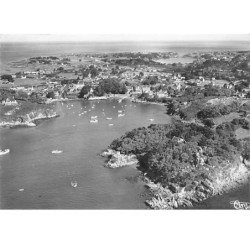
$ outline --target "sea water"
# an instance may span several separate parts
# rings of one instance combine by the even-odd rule
[[[142,181],[131,181],[139,175],[137,168],[125,167],[115,169],[104,168],[105,159],[99,155],[112,141],[131,129],[152,124],[150,119],[154,119],[153,123],[170,123],[170,117],[165,114],[165,107],[159,105],[135,103],[128,101],[118,102],[114,100],[103,100],[101,101],[74,101],[55,104],[60,117],[44,121],[36,127],[11,129],[5,128],[0,129],[0,143],[2,148],[9,148],[11,153],[0,158],[0,196],[1,208],[6,209],[101,209],[138,209],[146,208],[144,203],[145,199],[140,195],[145,191]],[[98,123],[90,123],[91,116],[97,116]],[[124,116],[118,118],[118,110],[123,110]],[[77,187],[72,189],[71,182],[77,181]],[[61,154],[52,154],[52,150],[61,150]],[[109,126],[110,122],[106,117],[111,117],[113,126]],[[79,116],[85,110],[92,110]]]

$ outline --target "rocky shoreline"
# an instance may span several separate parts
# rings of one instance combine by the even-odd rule
[[[227,168],[227,173],[218,174],[218,177],[213,181],[210,179],[205,179],[201,181],[194,181],[192,187],[182,187],[175,183],[170,183],[165,187],[159,183],[155,183],[151,181],[149,177],[147,177],[147,173],[142,174],[142,180],[145,184],[145,187],[149,190],[152,195],[152,197],[144,202],[152,209],[175,209],[190,208],[197,204],[206,200],[216,195],[220,195],[245,184],[250,178],[250,171],[244,163],[244,161],[242,158],[241,161],[231,167]],[[108,162],[104,165],[109,168],[117,168],[121,167],[134,165],[138,166],[139,162],[136,155],[130,154],[131,155],[122,154],[118,151],[110,149],[107,149],[100,155],[104,157],[108,157]]]
[[[131,101],[135,103],[150,104],[158,105],[163,106],[167,105],[165,103],[155,102],[144,101],[139,99],[136,99],[132,98]]]
[[[36,114],[33,112],[24,117],[19,117],[15,120],[17,121],[6,121],[0,122],[0,127],[8,127],[12,128],[23,127],[33,127],[37,126],[40,121],[53,118],[59,117],[59,115],[57,113],[53,112],[49,114],[38,113]]]
[[[108,149],[101,153],[101,156],[106,157],[108,157],[108,161],[105,165],[106,167],[111,168],[117,168],[121,167],[134,165],[138,164],[138,160],[136,156],[132,154],[128,155],[122,154],[118,151],[112,150],[113,149]]]
[[[164,103],[158,102],[154,102],[146,101],[133,97],[130,96],[126,94],[115,94],[117,95],[106,96],[96,97],[98,96],[91,97],[85,100],[91,101],[95,101],[112,100],[117,100],[119,101],[128,100],[134,103],[151,104],[163,106],[167,105]],[[82,98],[77,97],[75,98],[68,98],[52,99],[48,99],[46,102],[47,104],[55,102],[75,101],[83,100],[82,99]]]
[[[153,209],[174,209],[191,208],[195,205],[208,199],[216,195],[221,195],[241,186],[245,184],[250,178],[250,172],[243,163],[239,165],[241,166],[237,166],[233,169],[231,169],[230,175],[225,179],[220,176],[213,183],[211,180],[207,179],[203,181],[194,183],[194,187],[190,190],[186,190],[186,188],[182,188],[177,185],[171,183],[169,186],[165,187],[158,183],[156,184],[151,181],[147,178],[145,178],[146,186],[151,192],[153,196],[151,199],[145,201],[148,206]]]

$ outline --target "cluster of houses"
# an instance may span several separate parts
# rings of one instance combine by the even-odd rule
[[[201,74],[199,78],[190,80],[186,80],[180,73],[171,73],[163,72],[152,66],[138,65],[136,67],[122,66],[117,66],[88,55],[84,66],[86,68],[90,66],[96,68],[98,72],[93,78],[89,72],[88,77],[83,77],[82,69],[84,62],[84,58],[78,59],[79,55],[74,55],[71,57],[75,57],[71,62],[68,56],[67,59],[67,64],[62,65],[65,67],[54,68],[52,67],[45,69],[40,68],[35,70],[19,72],[12,75],[14,82],[11,83],[5,80],[1,80],[0,85],[1,86],[10,84],[9,88],[16,90],[21,90],[29,95],[34,92],[38,94],[40,98],[46,99],[49,92],[54,92],[53,97],[58,99],[61,98],[76,98],[84,85],[90,85],[92,93],[94,88],[99,84],[100,80],[112,77],[118,78],[121,81],[127,85],[128,91],[131,95],[138,95],[142,93],[147,93],[151,96],[156,95],[159,97],[169,97],[169,88],[177,92],[193,84],[202,87],[209,84],[215,86],[224,87],[230,89],[239,83],[239,81],[229,82],[225,80],[207,79]],[[157,90],[157,91],[149,85],[145,85],[144,82],[145,78],[153,76],[151,77],[157,77],[157,83],[153,85],[156,86],[160,85],[164,87]],[[221,58],[230,60],[233,56],[233,53],[227,52],[216,53],[210,53],[213,58]],[[28,78],[41,81],[37,84],[25,84]],[[19,79],[24,82],[18,86],[15,85],[15,80]],[[244,93],[240,93],[243,97],[250,89],[245,89]],[[62,63],[59,58],[53,65],[58,65],[58,62]],[[75,60],[76,64],[73,63]]]

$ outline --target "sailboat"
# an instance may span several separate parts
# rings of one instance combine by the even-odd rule
[[[62,150],[54,150],[50,153],[55,154],[59,154],[63,152]]]
[[[8,154],[10,151],[10,149],[6,149],[4,150],[0,150],[0,156],[3,155]]]
[[[94,118],[91,118],[90,123],[98,123],[98,120],[96,118],[92,119]]]
[[[76,181],[71,181],[71,186],[74,188],[76,188],[78,184],[77,183]]]

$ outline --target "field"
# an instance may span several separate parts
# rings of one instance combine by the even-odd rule
[[[28,78],[24,79],[16,78],[14,82],[13,88],[15,86],[36,86],[42,84],[40,83],[45,83],[45,80],[39,79],[34,79]]]

